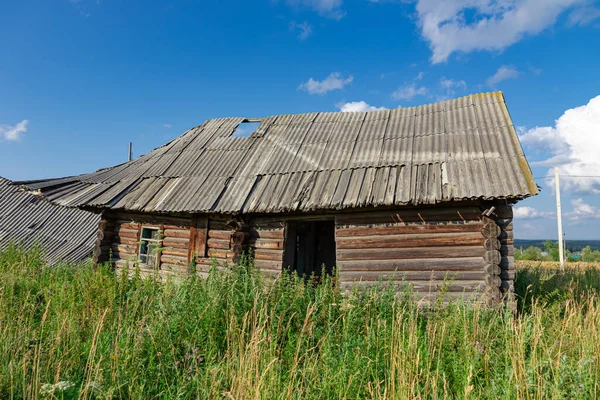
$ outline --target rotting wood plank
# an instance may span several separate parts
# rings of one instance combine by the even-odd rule
[[[229,250],[231,247],[230,240],[214,239],[209,238],[207,242],[209,249],[216,249]]]
[[[478,207],[446,208],[438,207],[440,208],[405,209],[390,211],[377,211],[354,213],[344,214],[346,213],[339,214],[335,216],[336,225],[376,224],[381,223],[404,223],[417,222],[440,221],[455,221],[459,222],[474,221],[479,221],[481,218],[481,211]]]
[[[163,247],[169,247],[181,249],[185,249],[187,250],[189,248],[190,240],[186,238],[165,237],[162,243]]]
[[[282,228],[275,230],[261,230],[253,229],[255,230],[250,230],[250,238],[273,239],[279,239],[283,240],[284,238],[284,230],[285,229]]]
[[[249,242],[250,247],[253,247],[257,249],[274,249],[283,250],[283,239],[275,240],[277,239],[254,239]]]
[[[483,282],[488,276],[487,272],[480,270],[471,271],[467,270],[457,271],[443,271],[445,270],[429,271],[425,270],[421,271],[396,271],[392,272],[372,271],[352,271],[354,272],[345,271],[339,276],[340,281],[352,281],[356,280],[371,281],[383,280],[384,281],[391,280],[418,281],[442,281],[446,280],[451,282],[477,280]]]
[[[267,260],[283,262],[283,251],[281,250],[275,250],[257,249],[254,254],[254,255],[255,260]]]
[[[175,238],[184,238],[189,240],[190,234],[189,228],[188,230],[181,230],[167,229],[162,233],[166,236],[164,237]]]

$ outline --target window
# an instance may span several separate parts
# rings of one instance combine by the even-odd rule
[[[325,273],[332,275],[336,262],[335,228],[333,221],[288,221],[286,231],[286,245],[284,255],[284,266],[297,273],[302,276],[321,275],[325,265]]]
[[[159,263],[158,262],[158,256],[159,248],[160,244],[159,229],[155,228],[149,228],[146,227],[142,228],[140,244],[139,251],[139,262],[150,267],[157,268]]]
[[[253,120],[252,121],[246,120],[239,124],[235,131],[233,132],[232,137],[237,138],[241,137],[246,138],[251,136],[257,130],[260,125],[259,120],[258,122]]]

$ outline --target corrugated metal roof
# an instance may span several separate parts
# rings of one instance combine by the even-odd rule
[[[417,107],[350,113],[315,113],[273,116],[262,119],[257,131],[245,138],[231,137],[237,126],[246,120],[239,118],[220,118],[208,121],[161,147],[131,162],[82,176],[22,183],[47,195],[50,199],[64,205],[163,212],[265,213],[297,210],[305,211],[388,205],[427,204],[469,199],[520,199],[537,194],[537,189],[506,107],[503,94],[497,92],[474,95]]]
[[[100,216],[91,212],[55,205],[43,198],[24,191],[7,180],[0,177],[0,249],[6,248],[11,242],[29,247],[35,244],[40,244],[45,252],[45,258],[48,263],[52,264],[59,261],[68,261],[77,262],[89,257],[94,247]],[[85,192],[90,193],[105,185],[96,185],[89,185],[81,191],[69,194],[69,197],[81,192],[81,199],[87,199]]]

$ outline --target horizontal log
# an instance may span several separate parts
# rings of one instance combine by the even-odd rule
[[[232,255],[230,251],[226,250],[214,249],[210,249],[210,247],[207,253],[209,257],[214,257],[218,259],[226,259],[231,258]]]
[[[136,232],[139,228],[140,224],[138,223],[127,222],[123,221],[124,222],[118,222],[118,225],[115,226],[115,230],[118,229],[125,229],[136,230]]]
[[[137,246],[129,245],[114,244],[112,247],[113,251],[115,251],[121,254],[125,253],[126,254],[137,254]]]
[[[259,249],[283,249],[283,239],[278,240],[274,239],[254,239],[249,242],[249,246]]]
[[[499,226],[494,222],[488,222],[483,225],[482,230],[482,235],[486,238],[491,238],[495,239],[499,237],[501,233],[501,230]]]
[[[187,238],[189,241],[190,235],[190,230],[172,229],[168,229],[163,232],[165,238]]]
[[[491,287],[498,288],[500,287],[501,281],[500,277],[491,275],[487,275],[484,279],[485,284]]]
[[[261,270],[268,270],[281,271],[282,269],[282,262],[280,261],[263,260],[259,259],[259,260],[255,259],[254,262],[255,267],[260,269]]]
[[[489,276],[486,272],[481,270],[475,271],[442,271],[444,270],[428,271],[398,271],[394,272],[376,271],[351,271],[353,272],[344,271],[339,273],[339,278],[340,282],[361,280],[366,281],[388,280],[413,282],[414,281],[449,281],[449,282],[477,280],[483,283],[485,278]]]
[[[486,251],[484,255],[483,254],[484,259],[488,264],[492,264],[497,265],[501,262],[501,255],[499,251],[495,250],[489,250],[491,251]]]
[[[484,240],[484,248],[489,251],[492,250],[499,250],[501,245],[499,240],[495,238],[489,238]]]
[[[255,251],[254,256],[255,260],[264,260],[279,261],[279,262],[283,261],[283,251],[277,250],[269,250],[261,249]]]
[[[482,257],[444,258],[410,259],[374,260],[345,261],[337,260],[337,266],[340,271],[396,271],[416,271],[429,270],[450,271],[485,270],[486,264]]]
[[[481,246],[483,243],[483,238],[479,232],[471,233],[416,234],[369,236],[365,236],[346,238],[337,238],[336,243],[337,249],[363,249],[386,248],[434,247],[449,246]]]
[[[208,235],[209,239],[217,239],[230,241],[233,231],[229,230],[221,230],[209,229],[208,231]]]
[[[125,222],[134,223],[151,224],[155,226],[165,225],[166,224],[178,226],[191,226],[191,217],[176,217],[164,215],[140,214],[123,212],[119,212],[116,217],[117,217],[117,222]]]
[[[191,268],[187,265],[183,265],[171,264],[163,263],[162,265],[161,263],[160,271],[166,271],[176,273],[184,276],[188,274],[190,269]]]
[[[197,265],[201,265],[208,266],[212,265],[214,262],[216,265],[220,265],[228,261],[226,260],[228,259],[223,259],[214,257],[208,258],[210,257],[196,257],[195,261]]]
[[[430,294],[439,294],[443,289],[447,294],[456,293],[470,293],[477,292],[480,297],[484,295],[483,291],[486,286],[483,281],[464,281],[450,282],[428,281],[387,282],[371,281],[361,281],[347,282],[340,282],[340,288],[345,289],[356,287],[362,289],[378,285],[384,288],[390,285],[397,291],[408,291],[412,290],[421,294],[429,293]]]
[[[113,243],[120,244],[129,245],[133,245],[137,246],[139,244],[139,240],[137,238],[133,238],[118,236],[113,237]]]
[[[335,217],[336,225],[376,224],[377,223],[402,223],[419,222],[442,221],[477,221],[481,219],[481,210],[477,207],[463,207],[447,208],[438,207],[434,208],[410,209],[391,211],[382,211],[340,214]]]
[[[163,230],[189,230],[191,227],[191,223],[187,223],[185,224],[179,224],[175,225],[169,224],[163,225]]]
[[[230,248],[230,242],[229,240],[215,239],[209,239],[207,242],[209,248],[212,249],[216,249],[229,250]]]
[[[161,251],[162,256],[163,255],[167,255],[172,256],[185,257],[187,260],[188,254],[188,250],[186,249],[182,249],[170,247],[163,247]]]
[[[443,258],[472,257],[483,257],[485,253],[485,249],[481,246],[447,246],[445,247],[421,247],[405,248],[383,249],[338,249],[336,258],[341,261],[350,260],[378,260],[401,259],[410,259]]]
[[[255,229],[251,229],[250,232],[250,237],[252,238],[271,239],[284,239],[284,233],[285,233],[284,229],[271,230]]]
[[[471,223],[443,224],[420,224],[398,225],[389,226],[372,224],[366,227],[360,226],[336,227],[335,234],[337,238],[342,237],[381,235],[411,234],[442,233],[447,233],[480,232],[483,225],[480,223]]]
[[[183,266],[187,266],[188,265],[188,261],[187,256],[179,256],[162,254],[160,259],[161,263],[177,265]]]
[[[136,240],[138,237],[138,230],[126,229],[118,229],[115,231],[115,235],[121,237],[135,238]]]
[[[190,242],[188,238],[181,238],[167,237],[163,239],[162,244],[165,247],[177,248],[182,249],[189,249],[190,246]]]
[[[487,274],[490,275],[494,275],[496,276],[500,274],[501,273],[501,269],[498,265],[488,264],[487,264],[484,269]]]

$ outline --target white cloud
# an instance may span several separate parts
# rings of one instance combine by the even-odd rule
[[[353,102],[341,103],[336,105],[340,110],[342,112],[362,112],[369,111],[386,110],[386,107],[378,107],[370,105],[363,101],[356,101],[358,102]]]
[[[298,23],[294,21],[291,21],[289,27],[290,31],[299,33],[297,35],[297,36],[300,40],[304,40],[308,38],[308,37],[312,35],[312,27],[306,20],[302,23]]]
[[[424,72],[419,72],[416,78],[414,79],[417,81],[418,81],[422,80],[424,76]]]
[[[0,138],[9,141],[17,141],[21,139],[24,133],[26,133],[29,122],[28,120],[24,120],[13,126],[7,125],[0,125]]]
[[[524,219],[539,218],[552,217],[556,214],[552,212],[541,212],[534,208],[525,206],[519,206],[513,208],[513,215],[515,219]]]
[[[343,0],[287,0],[287,3],[293,6],[300,6],[308,8],[313,10],[317,12],[321,16],[338,20],[344,17],[346,13],[341,8]]]
[[[514,79],[518,77],[520,73],[515,67],[511,66],[505,66],[500,67],[495,74],[489,77],[486,81],[487,86],[491,87],[495,87],[499,83],[505,80]]]
[[[520,135],[521,142],[533,151],[551,154],[546,160],[531,163],[532,165],[547,166],[554,166],[559,169],[560,175],[567,175],[561,181],[561,190],[582,193],[600,193],[600,179],[592,176],[600,176],[600,158],[598,154],[600,147],[600,95],[589,101],[586,105],[567,110],[556,122],[555,127],[538,127],[531,129]],[[554,186],[554,170],[549,170],[545,181],[550,186]]]
[[[438,95],[437,98],[439,101],[446,100],[456,95],[456,91],[462,91],[466,90],[467,86],[466,81],[462,80],[447,79],[446,77],[442,77],[440,81],[440,85],[445,93],[442,95]]]
[[[585,25],[589,24],[595,20],[600,18],[600,8],[592,6],[585,6],[578,9],[576,9],[569,15],[568,22],[571,25]]]
[[[349,75],[345,79],[340,72],[332,72],[328,77],[321,81],[314,80],[312,77],[305,83],[299,85],[297,89],[305,91],[309,94],[313,95],[317,94],[322,95],[334,90],[338,90],[349,84],[353,81],[353,75]]]
[[[588,204],[586,204],[582,198],[579,198],[571,200],[571,204],[573,208],[573,212],[567,213],[568,218],[573,221],[587,220],[591,218],[600,218],[600,210]]]
[[[416,85],[415,82],[407,85],[400,87],[392,93],[391,98],[398,100],[403,100],[407,101],[417,96],[423,96],[428,92],[426,87]]]
[[[517,42],[527,35],[536,35],[550,27],[556,22],[559,15],[565,11],[585,4],[588,0],[443,0],[417,0],[416,10],[421,34],[429,43],[433,53],[431,59],[434,64],[446,61],[453,52],[461,52],[466,53],[479,50],[500,51]]]

